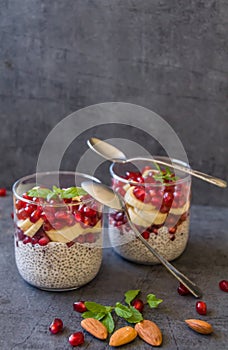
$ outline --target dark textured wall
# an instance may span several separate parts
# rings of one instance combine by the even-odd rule
[[[14,180],[35,170],[37,158],[42,143],[55,124],[71,112],[88,105],[106,101],[123,101],[138,104],[152,109],[166,119],[177,133],[183,143],[192,166],[200,170],[222,177],[227,177],[228,142],[227,99],[228,46],[227,42],[228,30],[227,26],[228,10],[228,0],[58,0],[0,0],[0,7],[0,141],[1,163],[0,186],[10,186]],[[194,184],[194,203],[227,205],[227,192],[197,181]],[[73,162],[69,158],[68,166]]]

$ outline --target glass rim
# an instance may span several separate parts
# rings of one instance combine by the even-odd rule
[[[114,170],[114,166],[115,166],[117,162],[114,162],[110,165],[109,170],[112,177],[113,178],[119,181],[127,184],[141,186],[145,186],[149,185],[154,187],[158,187],[171,186],[180,184],[185,183],[188,181],[191,181],[191,176],[190,174],[186,174],[183,178],[176,180],[171,183],[152,183],[154,184],[146,183],[139,183],[134,181],[130,181],[116,174]],[[172,163],[176,163],[177,164],[182,165],[190,169],[191,169],[190,165],[189,164],[177,159],[171,158],[164,156],[155,156],[150,158],[148,157],[136,157],[127,159],[127,161],[123,163],[122,164],[124,164],[132,162],[134,165],[134,161],[145,161],[153,163],[152,160],[153,159],[169,160],[171,162],[170,167],[172,167]],[[119,164],[121,164],[121,163],[122,162],[118,163]]]
[[[64,204],[68,206],[74,206],[82,204],[82,202],[69,203],[65,203],[63,199],[63,203],[59,203],[51,204],[47,202],[42,203],[38,203],[32,200],[27,199],[19,195],[16,190],[17,186],[24,181],[29,179],[38,175],[42,176],[43,175],[50,175],[57,174],[68,175],[81,176],[92,181],[99,183],[101,183],[101,181],[97,178],[91,175],[79,172],[69,171],[63,171],[59,170],[61,171],[51,171],[34,173],[29,175],[27,175],[19,179],[13,184],[12,189],[13,195],[18,199],[24,202],[29,204],[38,205],[42,206],[43,203],[45,206],[56,207],[62,207]],[[91,202],[91,199],[83,201],[83,203],[90,202]]]

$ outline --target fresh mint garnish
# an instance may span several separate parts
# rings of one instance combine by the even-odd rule
[[[82,316],[84,318],[93,318],[99,320],[100,320],[106,316],[106,314],[101,312],[95,313],[94,313],[90,311],[87,311],[83,313]]]
[[[106,314],[112,310],[113,308],[109,306],[104,306],[100,304],[94,302],[90,302],[89,301],[85,302],[85,305],[88,311],[90,311],[96,314],[97,313],[102,313]]]
[[[140,312],[132,306],[130,306],[130,310],[132,313],[132,315],[128,318],[126,320],[127,322],[132,323],[137,323],[143,320],[143,316],[142,316],[141,312]]]
[[[125,303],[129,305],[131,304],[131,303],[136,297],[140,292],[140,290],[131,290],[127,291],[124,295],[125,295]]]
[[[162,302],[164,301],[161,299],[157,299],[155,295],[153,294],[148,294],[147,297],[147,302],[151,308],[155,308]]]
[[[55,198],[64,199],[69,199],[80,196],[83,196],[87,194],[86,190],[85,192],[81,187],[71,187],[64,189],[59,188],[55,186],[53,186],[52,190],[48,189],[49,188],[36,187],[28,191],[28,195],[32,197],[43,198],[47,200],[48,201]]]
[[[111,312],[108,312],[102,320],[103,325],[107,328],[108,332],[111,333],[114,331],[115,326],[113,318],[111,314]]]
[[[167,185],[167,181],[173,182],[178,180],[178,178],[177,176],[173,176],[173,174],[169,167],[167,166],[166,165],[164,172],[161,168],[157,163],[154,163],[156,168],[157,168],[158,172],[153,174],[154,179],[162,183],[166,182]]]
[[[115,311],[117,315],[123,318],[127,319],[131,317],[132,316],[132,312],[129,307],[121,304],[122,303],[117,302],[115,307]]]

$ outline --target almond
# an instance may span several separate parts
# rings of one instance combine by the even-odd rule
[[[149,344],[153,346],[160,346],[162,342],[162,335],[161,331],[157,325],[153,322],[149,320],[143,320],[135,325],[135,329],[137,332],[140,338],[142,339]]]
[[[87,318],[81,321],[81,325],[84,329],[95,337],[99,339],[104,340],[108,337],[108,332],[106,327],[99,321],[93,318]]]
[[[109,343],[109,345],[115,347],[123,345],[128,343],[134,340],[137,336],[137,331],[133,328],[129,326],[125,326],[127,327],[123,327],[114,332],[111,337]]]
[[[211,334],[213,331],[213,329],[211,325],[207,322],[201,320],[195,319],[189,319],[184,321],[189,325],[189,327],[195,331],[202,334]]]

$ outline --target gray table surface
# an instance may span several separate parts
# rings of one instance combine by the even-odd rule
[[[12,208],[12,199],[10,195],[4,198],[0,198],[0,339],[0,349],[41,349],[54,350],[72,348],[68,342],[68,335],[81,329],[80,323],[81,315],[73,310],[72,305],[75,300],[90,300],[112,306],[116,301],[123,301],[124,292],[130,289],[141,289],[143,298],[149,293],[153,293],[165,301],[156,309],[145,308],[144,318],[154,320],[162,330],[163,336],[162,349],[174,350],[209,349],[228,349],[228,294],[221,291],[218,286],[219,280],[228,279],[228,208],[223,208],[196,206],[192,208],[191,219],[191,234],[187,248],[183,255],[174,262],[175,266],[192,279],[204,290],[203,300],[207,302],[208,308],[208,316],[201,316],[196,313],[195,308],[196,299],[191,296],[178,296],[177,291],[178,282],[161,266],[144,266],[131,263],[122,259],[109,248],[104,249],[103,263],[100,272],[94,280],[85,286],[75,291],[54,293],[42,291],[25,283],[19,275],[14,261],[13,226],[10,216]],[[197,318],[206,320],[213,325],[214,333],[208,336],[200,335],[189,329],[183,321],[189,318]],[[79,347],[83,349],[100,350],[112,348],[106,342],[99,341],[85,332],[85,344]],[[63,333],[54,336],[49,333],[48,326],[54,317],[61,317],[65,326]],[[152,347],[137,338],[134,342],[123,347],[123,349],[151,349]],[[118,319],[116,328],[126,324]]]

